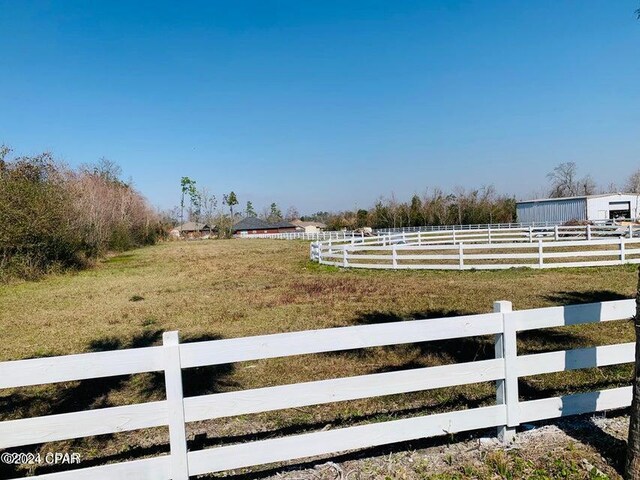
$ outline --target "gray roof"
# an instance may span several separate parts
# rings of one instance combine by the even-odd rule
[[[207,224],[203,223],[191,222],[187,222],[177,228],[180,231],[194,231],[211,230],[211,227]]]
[[[610,197],[629,196],[638,196],[638,194],[630,193],[609,193],[605,194],[601,194],[587,195],[567,197],[540,198],[538,199],[526,200],[516,201],[517,204],[525,203],[550,202],[555,202],[562,201],[583,199],[598,198]]]
[[[234,232],[244,230],[261,230],[283,228],[295,228],[295,225],[289,222],[285,221],[281,221],[273,223],[270,223],[256,217],[246,217],[234,225],[233,230]]]
[[[272,224],[271,223],[271,228],[294,228],[297,226],[287,221],[280,221]]]
[[[248,230],[255,230],[273,228],[272,225],[267,222],[256,217],[246,217],[237,223],[233,226],[233,231]]]

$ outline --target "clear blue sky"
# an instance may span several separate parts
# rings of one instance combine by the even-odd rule
[[[293,203],[303,212],[370,206],[381,193],[405,198],[428,187],[478,186],[493,183],[499,191],[524,197],[545,186],[545,174],[560,161],[576,161],[583,173],[590,172],[600,184],[618,181],[640,165],[640,23],[633,13],[640,5],[636,0],[372,1],[205,1],[201,2],[123,1],[0,1],[0,142],[12,146],[19,155],[49,150],[71,165],[94,161],[103,156],[117,162],[155,206],[169,207],[178,203],[179,178],[185,174],[218,194],[235,189],[242,204],[251,199],[259,208],[275,200],[285,209]]]

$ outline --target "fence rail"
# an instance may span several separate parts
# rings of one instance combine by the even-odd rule
[[[573,306],[514,311],[509,301],[495,302],[494,313],[339,328],[180,344],[177,332],[165,332],[162,346],[5,362],[0,363],[0,389],[152,371],[164,371],[167,400],[0,422],[0,448],[4,449],[34,444],[161,426],[169,426],[170,453],[164,456],[41,475],[42,479],[86,479],[95,480],[121,478],[186,480],[191,476],[376,446],[427,437],[498,426],[498,436],[505,441],[512,438],[518,424],[569,415],[626,407],[631,403],[631,388],[627,387],[528,401],[519,401],[518,377],[633,362],[635,345],[630,343],[526,355],[517,355],[517,332],[526,330],[629,319],[634,315],[635,303],[632,299]],[[182,369],[202,366],[341,350],[469,337],[495,334],[495,359],[486,360],[190,397],[183,397]],[[188,452],[185,432],[187,423],[203,420],[482,382],[496,381],[496,405],[237,444]]]
[[[310,247],[310,259],[323,264],[344,267],[382,269],[435,269],[450,270],[527,268],[548,268],[615,265],[640,263],[640,226],[558,226],[549,227],[507,228],[476,230],[399,233],[368,237],[313,242]]]

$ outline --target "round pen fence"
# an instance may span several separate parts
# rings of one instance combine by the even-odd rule
[[[451,270],[528,268],[549,268],[595,266],[605,266],[640,263],[640,226],[589,226],[570,226],[486,229],[469,231],[408,232],[370,237],[354,237],[350,239],[319,241],[311,244],[311,259],[322,264],[344,267],[382,269],[418,269]]]

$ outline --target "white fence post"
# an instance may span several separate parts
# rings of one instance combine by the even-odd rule
[[[163,332],[163,346],[165,350],[165,386],[168,410],[170,451],[170,479],[175,480],[188,480],[188,462],[183,397],[182,374],[180,355],[179,337],[177,331]]]
[[[498,427],[498,437],[501,442],[508,443],[513,441],[515,437],[515,428],[518,424],[517,414],[518,406],[518,382],[516,357],[517,355],[516,332],[511,326],[505,314],[512,311],[512,303],[508,301],[498,301],[494,303],[494,312],[502,313],[503,329],[503,333],[495,336],[495,358],[504,358],[505,379],[496,381],[496,404],[506,404],[507,416],[507,420],[506,425]]]
[[[543,244],[542,239],[539,239],[538,244],[538,264],[539,268],[543,268]]]
[[[488,243],[490,244],[492,243],[491,230],[491,226],[489,226],[488,229]]]
[[[421,236],[421,231],[419,230],[417,235],[418,245],[419,246],[421,246],[422,241]]]
[[[625,241],[624,237],[620,237],[620,260],[621,262],[625,262],[626,258],[625,247]]]
[[[501,380],[496,380],[496,404],[501,405],[507,404],[507,357],[505,354],[505,316],[502,315],[502,333],[497,334],[495,338],[495,344],[496,358],[503,358],[505,365],[505,378]],[[501,442],[506,443],[512,442],[515,438],[516,433],[516,429],[507,425],[498,426],[498,438]],[[504,300],[493,303],[493,311],[497,313],[502,313],[511,312],[513,309],[511,302]],[[516,387],[518,389],[518,377],[515,377]]]
[[[559,241],[559,229],[558,225],[555,225],[554,228],[554,237],[555,241]]]
[[[343,247],[343,267],[345,267],[345,268],[349,266],[348,261],[347,247],[345,244]]]
[[[533,227],[531,226],[529,226],[529,243],[532,243],[533,241]]]
[[[589,240],[590,241],[592,237],[591,226],[590,224],[587,224],[587,240]]]
[[[464,257],[463,246],[463,242],[460,242],[459,245],[459,266],[460,270],[462,270],[464,266]]]
[[[392,248],[392,265],[395,270],[397,267],[397,254],[396,245],[393,245]]]

